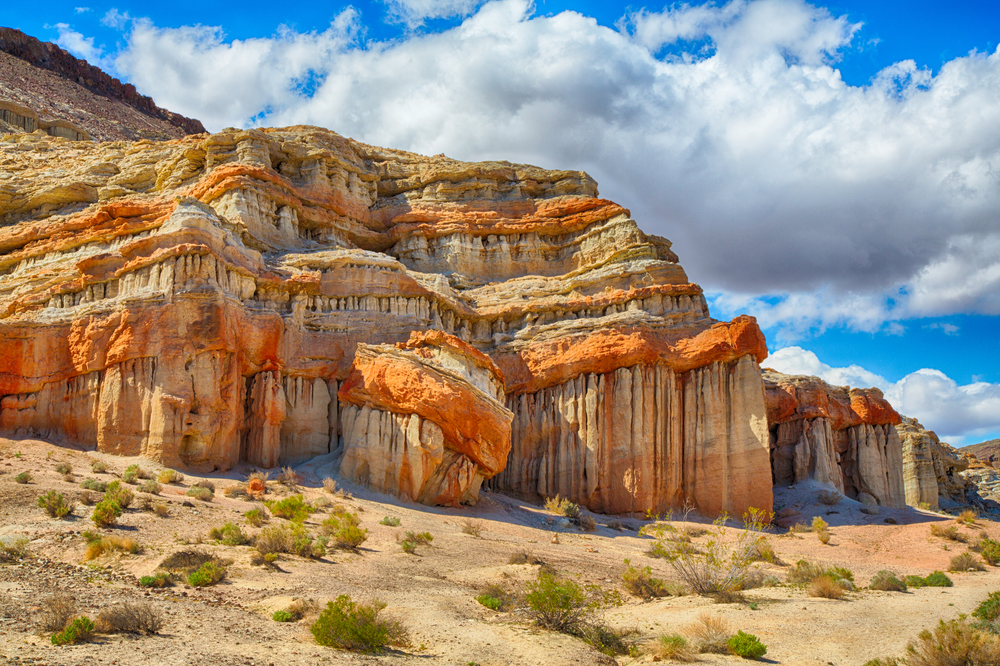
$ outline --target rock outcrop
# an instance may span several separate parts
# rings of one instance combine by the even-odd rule
[[[77,59],[56,45],[42,42],[17,30],[0,27],[0,134],[19,131],[36,132],[76,140],[93,138],[101,141],[149,139],[164,140],[207,131],[200,122],[160,108],[148,97],[139,94],[132,85],[123,83],[83,60]]]
[[[119,454],[143,454],[172,466],[223,470],[245,460],[261,466],[296,463],[320,454],[339,456],[342,475],[419,501],[448,504],[474,501],[479,486],[534,497],[558,494],[603,512],[658,511],[690,499],[705,513],[772,506],[767,421],[759,364],[766,356],[765,339],[750,316],[725,323],[710,319],[702,290],[690,282],[666,240],[644,234],[623,207],[598,197],[596,185],[585,173],[494,162],[472,164],[368,146],[316,127],[223,132],[162,142],[92,144],[52,141],[43,148],[27,134],[0,149],[0,431],[38,433]],[[879,434],[868,424],[856,453],[866,465]],[[893,498],[865,475],[850,482]]]
[[[857,499],[868,495],[884,506],[901,507],[908,501],[903,479],[903,448],[895,427],[902,420],[878,389],[862,389],[832,386],[816,377],[786,375],[766,368],[763,372],[766,397],[773,481],[775,485],[789,485],[810,478],[831,485],[849,497]]]
[[[915,419],[904,416],[897,428],[903,446],[904,476],[907,504],[937,509],[941,498],[960,504],[966,503],[968,491],[972,484],[961,474],[970,467],[969,459],[950,446],[941,442],[933,431],[926,430]]]

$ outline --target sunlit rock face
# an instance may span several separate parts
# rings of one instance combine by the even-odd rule
[[[832,386],[817,377],[786,375],[766,368],[763,373],[770,438],[772,477],[775,485],[787,486],[809,478],[828,484],[855,500],[867,494],[883,506],[900,507],[906,504],[908,492],[904,487],[903,449],[896,427],[902,419],[876,388],[862,389]]]
[[[265,467],[299,463],[321,454],[335,454],[342,476],[424,503],[474,503],[481,487],[530,497],[562,495],[601,512],[656,512],[690,500],[706,513],[771,506],[768,416],[759,364],[766,356],[765,339],[750,316],[725,323],[710,319],[701,289],[689,281],[666,240],[644,234],[623,207],[598,197],[596,183],[585,174],[498,162],[467,163],[368,146],[315,127],[200,134],[166,142],[81,143],[55,140],[39,151],[26,138],[0,146],[0,431],[53,437],[121,455],[145,455],[168,465],[197,470],[227,469],[243,461]]]

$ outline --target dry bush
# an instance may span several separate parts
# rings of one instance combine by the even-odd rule
[[[699,653],[728,654],[727,641],[732,634],[729,624],[724,618],[706,613],[701,613],[698,617],[696,622],[690,625],[685,629],[685,633],[689,636],[694,647]]]
[[[132,554],[137,554],[143,550],[138,541],[130,537],[122,537],[115,535],[110,535],[101,537],[88,543],[84,558],[87,561],[95,559],[106,553],[116,552],[120,552]]]
[[[69,621],[77,612],[77,606],[73,597],[61,592],[52,595],[42,602],[36,621],[39,628],[47,632],[55,632],[62,631]]]
[[[592,532],[596,530],[597,524],[595,519],[589,514],[581,514],[578,519],[578,523],[581,529],[588,532]]]
[[[622,574],[622,578],[627,590],[634,596],[644,599],[650,599],[656,597],[664,597],[670,595],[670,592],[662,579],[653,577],[651,567],[638,568],[631,565],[631,560],[626,558],[624,561],[626,568]]]
[[[829,544],[830,540],[831,540],[831,536],[829,531],[824,529],[816,533],[819,541],[825,545]]]
[[[335,480],[329,477],[322,478],[322,484],[325,491],[331,494],[336,494],[338,490],[337,484]]]
[[[164,627],[164,619],[162,613],[151,604],[147,602],[125,602],[102,610],[98,615],[95,622],[95,628],[98,633],[156,634]]]
[[[811,527],[801,522],[796,524],[789,528],[789,533],[804,533],[812,531]]]
[[[141,492],[148,493],[154,495],[159,495],[162,489],[161,484],[157,481],[153,479],[148,479],[143,482],[140,487]]]
[[[297,488],[301,479],[301,478],[291,467],[287,466],[282,468],[281,472],[278,475],[277,480],[283,485],[293,490]]]
[[[500,612],[504,612],[511,611],[519,605],[520,599],[520,594],[519,590],[510,588],[504,585],[497,583],[491,583],[484,586],[480,589],[480,594],[476,596],[476,600],[482,605],[495,611]]]
[[[161,502],[154,504],[152,511],[158,516],[162,518],[169,517],[170,513],[169,507],[166,503]]]
[[[161,562],[158,568],[173,573],[188,573],[197,569],[207,562],[215,561],[215,557],[209,553],[202,551],[191,549],[186,549],[174,553],[170,555]]]
[[[480,536],[483,529],[483,525],[482,521],[478,521],[466,518],[462,521],[461,528],[462,532],[478,538]]]
[[[223,491],[223,496],[234,499],[243,499],[250,498],[246,484],[238,483],[227,486]]]
[[[608,522],[606,525],[607,528],[617,531],[623,531],[627,529],[626,525],[621,521],[616,519]]]
[[[270,522],[270,516],[265,508],[256,508],[244,513],[244,516],[249,524],[255,527],[260,527],[264,524]]]
[[[55,471],[60,474],[64,475],[72,473],[72,465],[63,461],[55,466]]]
[[[191,485],[192,488],[203,488],[209,490],[214,496],[216,488],[215,485],[212,481],[208,480],[199,480]]]
[[[964,572],[972,570],[977,571],[985,571],[986,569],[981,559],[968,552],[966,552],[951,558],[948,570],[952,572]]]
[[[80,492],[78,498],[80,503],[86,506],[90,506],[94,505],[97,501],[97,495],[89,490],[84,490]]]
[[[697,661],[695,655],[695,651],[686,638],[678,634],[663,634],[652,640],[648,645],[647,652],[653,656],[655,661],[665,659],[680,662],[690,662]]]
[[[523,564],[540,565],[545,564],[544,560],[537,557],[530,551],[526,550],[519,550],[511,554],[508,560],[508,564],[517,565]]]
[[[956,522],[960,524],[975,525],[978,515],[976,511],[972,509],[965,509],[955,518]]]
[[[842,599],[845,595],[845,591],[838,580],[831,576],[827,575],[823,575],[814,579],[810,585],[808,594],[812,597],[817,597],[831,599]]]
[[[906,592],[908,588],[907,583],[896,576],[894,572],[886,570],[879,570],[873,577],[870,582],[868,587],[872,590],[887,591]]]
[[[945,623],[942,619],[934,630],[924,630],[918,636],[918,640],[908,646],[908,653],[904,662],[908,666],[995,666],[1000,663],[1000,639],[996,636],[981,631],[963,618]]]
[[[811,531],[818,533],[824,531],[828,529],[829,525],[826,521],[819,516],[813,518],[811,525]]]
[[[43,508],[50,517],[59,518],[63,518],[72,514],[75,508],[75,503],[66,501],[63,495],[52,490],[47,493],[39,497],[37,503],[38,507]]]
[[[704,528],[699,527],[685,526],[683,529],[683,533],[689,540],[697,538],[704,536],[708,534],[708,530]]]
[[[567,499],[561,499],[558,494],[553,498],[549,498],[545,500],[545,509],[551,512],[572,519],[579,517],[580,513],[580,506]]]
[[[823,490],[818,493],[818,501],[824,505],[831,506],[837,505],[841,500],[843,496],[838,491]]]
[[[28,552],[27,547],[30,541],[25,537],[21,537],[16,539],[9,543],[5,542],[0,538],[0,563],[14,561],[22,559],[27,556]]]
[[[930,525],[930,531],[932,536],[963,543],[969,541],[965,534],[960,533],[955,525],[946,525],[942,523],[938,523]]]
[[[184,475],[177,471],[172,469],[163,469],[157,475],[156,480],[162,484],[180,484],[184,479]]]
[[[753,569],[748,572],[740,586],[740,590],[744,591],[764,587],[773,587],[780,585],[781,581],[775,576],[759,569]]]
[[[780,560],[776,554],[770,542],[764,539],[754,543],[748,555],[751,562],[755,562],[760,561],[775,564],[781,564]]]
[[[269,472],[263,471],[258,470],[250,473],[247,478],[247,482],[258,480],[265,484],[269,477]]]

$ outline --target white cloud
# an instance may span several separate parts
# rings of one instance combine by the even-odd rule
[[[388,7],[390,20],[406,24],[410,29],[420,26],[428,19],[463,17],[468,16],[481,4],[483,0],[383,0]]]
[[[921,369],[907,375],[897,382],[892,382],[857,365],[845,367],[832,367],[822,362],[813,352],[794,346],[780,349],[769,356],[766,365],[784,373],[817,376],[831,384],[880,388],[896,410],[902,414],[916,418],[924,427],[934,431],[943,439],[956,446],[974,443],[1000,430],[1000,385],[977,381],[963,386],[936,369]]]
[[[72,54],[108,71],[113,71],[113,62],[106,57],[102,48],[95,46],[93,37],[86,37],[81,33],[73,29],[69,24],[59,23],[54,26],[59,33],[55,43]]]
[[[166,108],[203,120],[208,127],[312,123],[370,143],[465,159],[500,159],[587,170],[601,183],[602,194],[629,207],[644,229],[671,239],[690,277],[724,300],[785,328],[789,337],[818,326],[846,325],[869,331],[912,317],[966,313],[1000,314],[1000,239],[995,228],[1000,209],[1000,83],[1000,53],[972,53],[944,64],[936,76],[911,61],[894,64],[862,88],[845,84],[834,66],[840,52],[851,45],[858,25],[800,0],[737,0],[721,5],[675,5],[661,11],[630,14],[614,30],[574,11],[537,17],[529,0],[495,0],[484,4],[458,26],[440,33],[410,34],[388,42],[360,42],[358,14],[348,9],[324,33],[286,31],[256,39],[227,41],[220,27],[159,28],[148,21],[134,21],[125,49],[116,55],[117,70]],[[470,1],[433,3],[396,0],[417,21],[439,15],[461,15],[477,5]]]
[[[105,14],[101,20],[101,23],[106,26],[115,29],[124,29],[132,19],[127,11],[121,12],[116,8],[112,8]]]
[[[75,13],[80,14],[92,11],[90,7],[75,7]]]

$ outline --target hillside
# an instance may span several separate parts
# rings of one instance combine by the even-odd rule
[[[973,445],[960,448],[959,453],[973,455],[977,458],[984,461],[993,461],[1000,460],[1000,439],[992,439]]]

